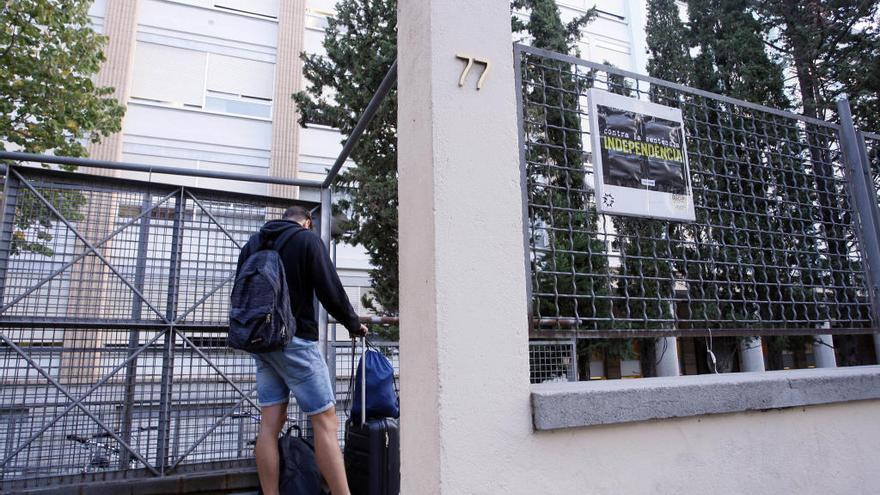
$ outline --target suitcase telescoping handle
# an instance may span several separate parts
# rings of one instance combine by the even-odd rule
[[[362,403],[361,412],[361,425],[366,424],[366,374],[365,370],[366,340],[366,336],[360,337],[361,341],[361,356],[360,363],[361,381],[360,398]],[[357,340],[357,336],[352,339],[352,358],[354,358]]]

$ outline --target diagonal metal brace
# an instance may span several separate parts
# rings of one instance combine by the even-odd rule
[[[75,407],[79,408],[101,428],[109,434],[122,447],[130,453],[155,475],[160,474],[141,454],[133,449],[128,443],[123,441],[116,433],[90,411],[82,403],[86,396],[103,384],[125,364],[128,359],[109,375],[96,384],[87,394],[77,399],[60,383],[56,380],[18,346],[0,332],[0,339],[17,353],[32,367],[64,395],[73,402],[67,409],[42,428],[39,432],[33,436],[0,462],[0,466],[4,465],[17,455],[71,410]],[[159,333],[154,341],[163,334]],[[147,347],[145,345],[138,353]],[[129,360],[137,355],[136,352]]]
[[[96,250],[88,246],[85,251],[78,255],[72,260],[50,274],[8,303],[0,307],[0,315],[16,304],[65,271],[79,261]],[[95,244],[93,248],[98,248],[135,223],[164,203],[180,191],[176,190],[167,195],[151,207],[121,226],[103,239]]]
[[[250,399],[250,396],[256,391],[256,387],[254,387],[247,396],[242,397],[221,417],[212,425],[170,466],[166,472],[167,473],[172,471],[182,462],[214,431],[227,419],[231,416],[236,409],[246,400]]]
[[[186,193],[195,203],[231,241],[235,244],[237,248],[241,249],[243,247],[228,231],[216,218],[213,214],[211,214],[205,206],[187,189]]]
[[[184,342],[190,346],[202,359],[221,376],[223,380],[230,384],[236,392],[243,396],[248,397],[248,394],[246,394],[215,364],[185,335],[179,330],[176,331],[177,335],[182,338]],[[251,399],[247,401],[255,408],[259,408],[258,404]]]
[[[175,319],[173,324],[178,324],[192,312],[218,291],[230,282],[234,280],[235,276],[234,274],[228,277],[222,282],[216,286]]]

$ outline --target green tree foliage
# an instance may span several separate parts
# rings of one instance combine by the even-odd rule
[[[768,31],[768,44],[793,72],[796,83],[791,90],[798,98],[801,109],[805,116],[823,119],[835,118],[835,101],[843,92],[849,96],[856,124],[867,130],[880,130],[880,16],[877,1],[853,0],[758,0],[755,10]],[[849,255],[847,244],[854,241],[843,227],[850,220],[836,212],[837,196],[846,192],[835,186],[830,143],[834,138],[817,126],[809,125],[808,153],[819,191],[819,203],[825,207],[820,221],[827,238],[832,272],[831,284],[835,289],[828,302],[832,324],[847,325],[849,320],[866,318],[865,314],[853,314],[853,308],[836,302],[855,300],[859,296],[850,288],[859,284],[851,275],[859,270]],[[842,364],[855,364],[855,337],[839,336],[836,340]]]
[[[533,312],[538,317],[572,317],[581,319],[581,328],[604,328],[608,325],[595,320],[611,317],[607,276],[608,264],[605,244],[597,235],[598,220],[592,188],[588,186],[587,156],[583,149],[582,115],[578,112],[579,94],[592,84],[593,79],[574,73],[571,63],[542,59],[540,64],[526,64],[523,69],[523,96],[529,113],[525,118],[530,145],[527,150],[527,186],[531,195],[529,215],[534,246],[532,290],[535,294]],[[513,31],[529,33],[532,46],[562,53],[574,52],[581,29],[596,16],[594,9],[566,24],[561,19],[559,10],[554,0],[517,0],[511,3],[514,10],[527,16],[526,21],[515,15],[512,20]],[[580,360],[588,360],[596,341],[581,341],[577,347]],[[541,233],[547,247],[542,247]]]
[[[91,2],[74,0],[18,0],[5,2],[0,15],[0,100],[0,148],[36,153],[51,152],[57,155],[80,157],[87,155],[85,142],[98,142],[105,136],[119,131],[124,110],[112,95],[114,89],[95,87],[92,78],[99,71],[104,58],[102,48],[106,39],[91,29],[87,12]],[[28,251],[48,256],[55,254],[49,244],[52,239],[51,230],[56,219],[46,206],[25,189],[19,196],[11,249],[13,255]],[[79,191],[54,192],[47,199],[70,220],[82,220],[80,210],[87,201]]]
[[[348,136],[396,55],[396,2],[389,0],[362,2],[354,0],[342,0],[336,5],[337,15],[329,20],[323,45],[327,55],[303,55],[304,73],[309,85],[307,89],[293,96],[301,110],[301,125],[320,124],[338,128],[344,136]],[[397,176],[396,133],[396,91],[392,91],[367,129],[351,157],[357,165],[342,173],[337,183],[348,196],[338,204],[351,215],[345,240],[366,249],[373,267],[371,274],[373,292],[364,304],[382,314],[396,314],[398,309]],[[567,25],[561,23],[555,3],[551,1],[522,1],[517,8],[531,10],[533,14],[528,25],[519,25],[535,37],[538,46],[556,50],[567,50],[573,36],[593,15],[584,16]],[[571,158],[573,167],[581,168],[580,147],[578,132],[569,132],[549,138],[555,140],[568,140],[573,148],[560,162]],[[551,119],[567,119],[558,111]]]
[[[336,4],[337,15],[329,20],[323,44],[327,55],[303,55],[303,70],[309,88],[293,96],[301,113],[300,125],[317,124],[328,125],[340,130],[343,136],[349,135],[396,56],[396,2],[391,0],[368,1],[342,0]],[[351,158],[357,165],[340,174],[336,184],[344,194],[338,205],[351,216],[343,238],[352,244],[364,247],[372,264],[371,277],[372,291],[363,301],[364,305],[380,314],[392,315],[398,313],[399,301],[398,287],[397,158],[396,131],[397,93],[394,89],[388,95],[352,153]]]
[[[755,12],[764,24],[768,44],[794,73],[796,82],[793,93],[798,96],[804,115],[817,118],[829,118],[834,114],[836,98],[843,92],[849,95],[857,123],[870,130],[880,130],[880,22],[878,2],[869,0],[756,0]]]
[[[646,40],[650,57],[647,63],[647,70],[649,75],[667,81],[683,84],[688,84],[690,75],[693,69],[693,63],[689,51],[689,32],[681,19],[678,6],[674,0],[648,0],[647,7]],[[660,87],[652,86],[652,95],[663,94],[667,99],[671,99],[672,92],[664,92]],[[659,101],[660,96],[654,96],[654,100],[668,105],[668,101]]]
[[[693,302],[688,305],[689,319],[701,327],[700,320],[709,328],[746,328],[753,325],[782,326],[785,319],[796,315],[780,315],[776,301],[789,301],[792,294],[791,284],[796,283],[798,259],[786,259],[790,253],[812,253],[818,258],[814,237],[803,237],[811,232],[812,224],[789,210],[809,201],[797,187],[806,187],[804,172],[797,162],[779,163],[776,136],[764,119],[747,108],[704,99],[704,115],[689,119],[695,135],[716,137],[712,139],[691,140],[691,164],[696,186],[703,196],[703,204],[696,223],[687,227],[685,235],[694,242],[682,259],[701,261],[682,264],[688,279],[705,281],[688,287]],[[727,0],[689,0],[688,5],[691,42],[696,51],[690,83],[698,88],[778,108],[790,106],[784,91],[782,67],[767,55],[761,26],[743,2]],[[712,340],[719,371],[731,371],[739,338],[717,338]],[[782,131],[783,142],[799,141],[797,136]],[[764,161],[777,161],[768,167]],[[723,121],[725,125],[718,127],[714,123]],[[803,243],[814,243],[808,249]]]

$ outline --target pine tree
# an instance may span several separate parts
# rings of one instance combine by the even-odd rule
[[[660,79],[685,85],[689,83],[689,76],[693,69],[693,63],[689,51],[689,32],[680,17],[678,6],[674,0],[649,0],[647,6],[646,40],[650,57],[647,64],[647,71],[649,75]],[[666,104],[670,103],[673,98],[671,94],[664,94],[662,88],[654,86],[652,92],[653,100],[659,103]]]
[[[396,2],[392,0],[365,2],[354,0],[340,0],[336,6],[337,15],[329,19],[323,44],[327,55],[303,55],[303,72],[309,88],[293,96],[301,113],[300,125],[323,124],[339,129],[343,136],[349,135],[396,57]],[[398,279],[397,166],[396,129],[397,91],[391,90],[349,158],[357,164],[339,175],[336,185],[344,195],[337,205],[351,216],[345,226],[344,241],[365,247],[371,264],[371,293],[364,298],[364,305],[380,314],[397,315],[399,304]]]
[[[539,64],[525,64],[523,71],[523,97],[530,112],[525,119],[530,146],[527,150],[527,186],[532,196],[529,213],[534,244],[540,244],[538,233],[546,233],[547,249],[532,259],[534,312],[537,317],[573,317],[579,319],[579,329],[609,328],[603,320],[611,317],[610,290],[607,278],[608,262],[605,243],[598,237],[598,217],[593,189],[588,186],[588,159],[584,147],[579,98],[593,83],[593,73],[577,73],[571,63],[542,59]],[[564,25],[554,0],[514,0],[511,7],[528,15],[527,23],[513,16],[513,32],[528,32],[533,46],[567,54],[575,52],[581,29],[596,16],[594,9]],[[624,358],[632,355],[631,342],[618,339],[586,339],[578,342],[577,349],[580,368],[587,367],[592,353],[601,352],[608,357]]]
[[[673,259],[680,254],[677,248],[680,237],[680,225],[666,221],[625,217],[614,217],[613,221],[618,235],[618,247],[622,255],[621,271],[624,276],[618,287],[618,293],[628,302],[624,312],[631,321],[626,328],[670,328],[674,326],[674,292],[675,288]],[[688,49],[688,31],[680,19],[678,7],[673,0],[649,0],[646,30],[647,45],[650,56],[647,66],[648,75],[672,82],[686,84],[692,65]],[[656,339],[638,339],[640,362],[643,376],[655,376],[657,360]],[[658,85],[652,85],[650,89],[651,100],[661,104],[678,107],[677,92]],[[617,78],[615,86],[620,94],[629,94],[621,78]]]

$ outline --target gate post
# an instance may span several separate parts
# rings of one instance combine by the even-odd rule
[[[877,196],[872,194],[875,193],[870,161],[867,150],[866,139],[865,133],[859,132],[859,138],[858,142],[860,159],[866,172],[866,176],[869,192],[869,196],[873,198]],[[878,364],[880,364],[880,332],[873,333],[873,339],[876,359]],[[880,206],[876,202],[872,202],[875,222],[878,227],[878,240],[880,240]],[[880,309],[877,310],[878,319],[873,320],[875,328],[880,327]],[[875,307],[880,308],[880,297],[875,302]]]
[[[849,184],[849,191],[854,204],[858,220],[855,224],[863,256],[863,261],[871,302],[871,318],[874,328],[880,327],[880,211],[875,193],[863,137],[859,135],[854,126],[849,102],[846,95],[842,95],[836,103],[841,122],[840,138],[843,155],[846,164],[844,168]],[[874,333],[874,342],[878,361],[880,361],[880,334]]]
[[[522,448],[532,435],[529,382],[527,285],[522,228],[522,207],[510,9],[509,0],[401,0],[398,12],[398,130],[400,286],[401,452],[401,494],[454,495],[465,493],[510,493],[524,490],[498,473],[505,456]]]

